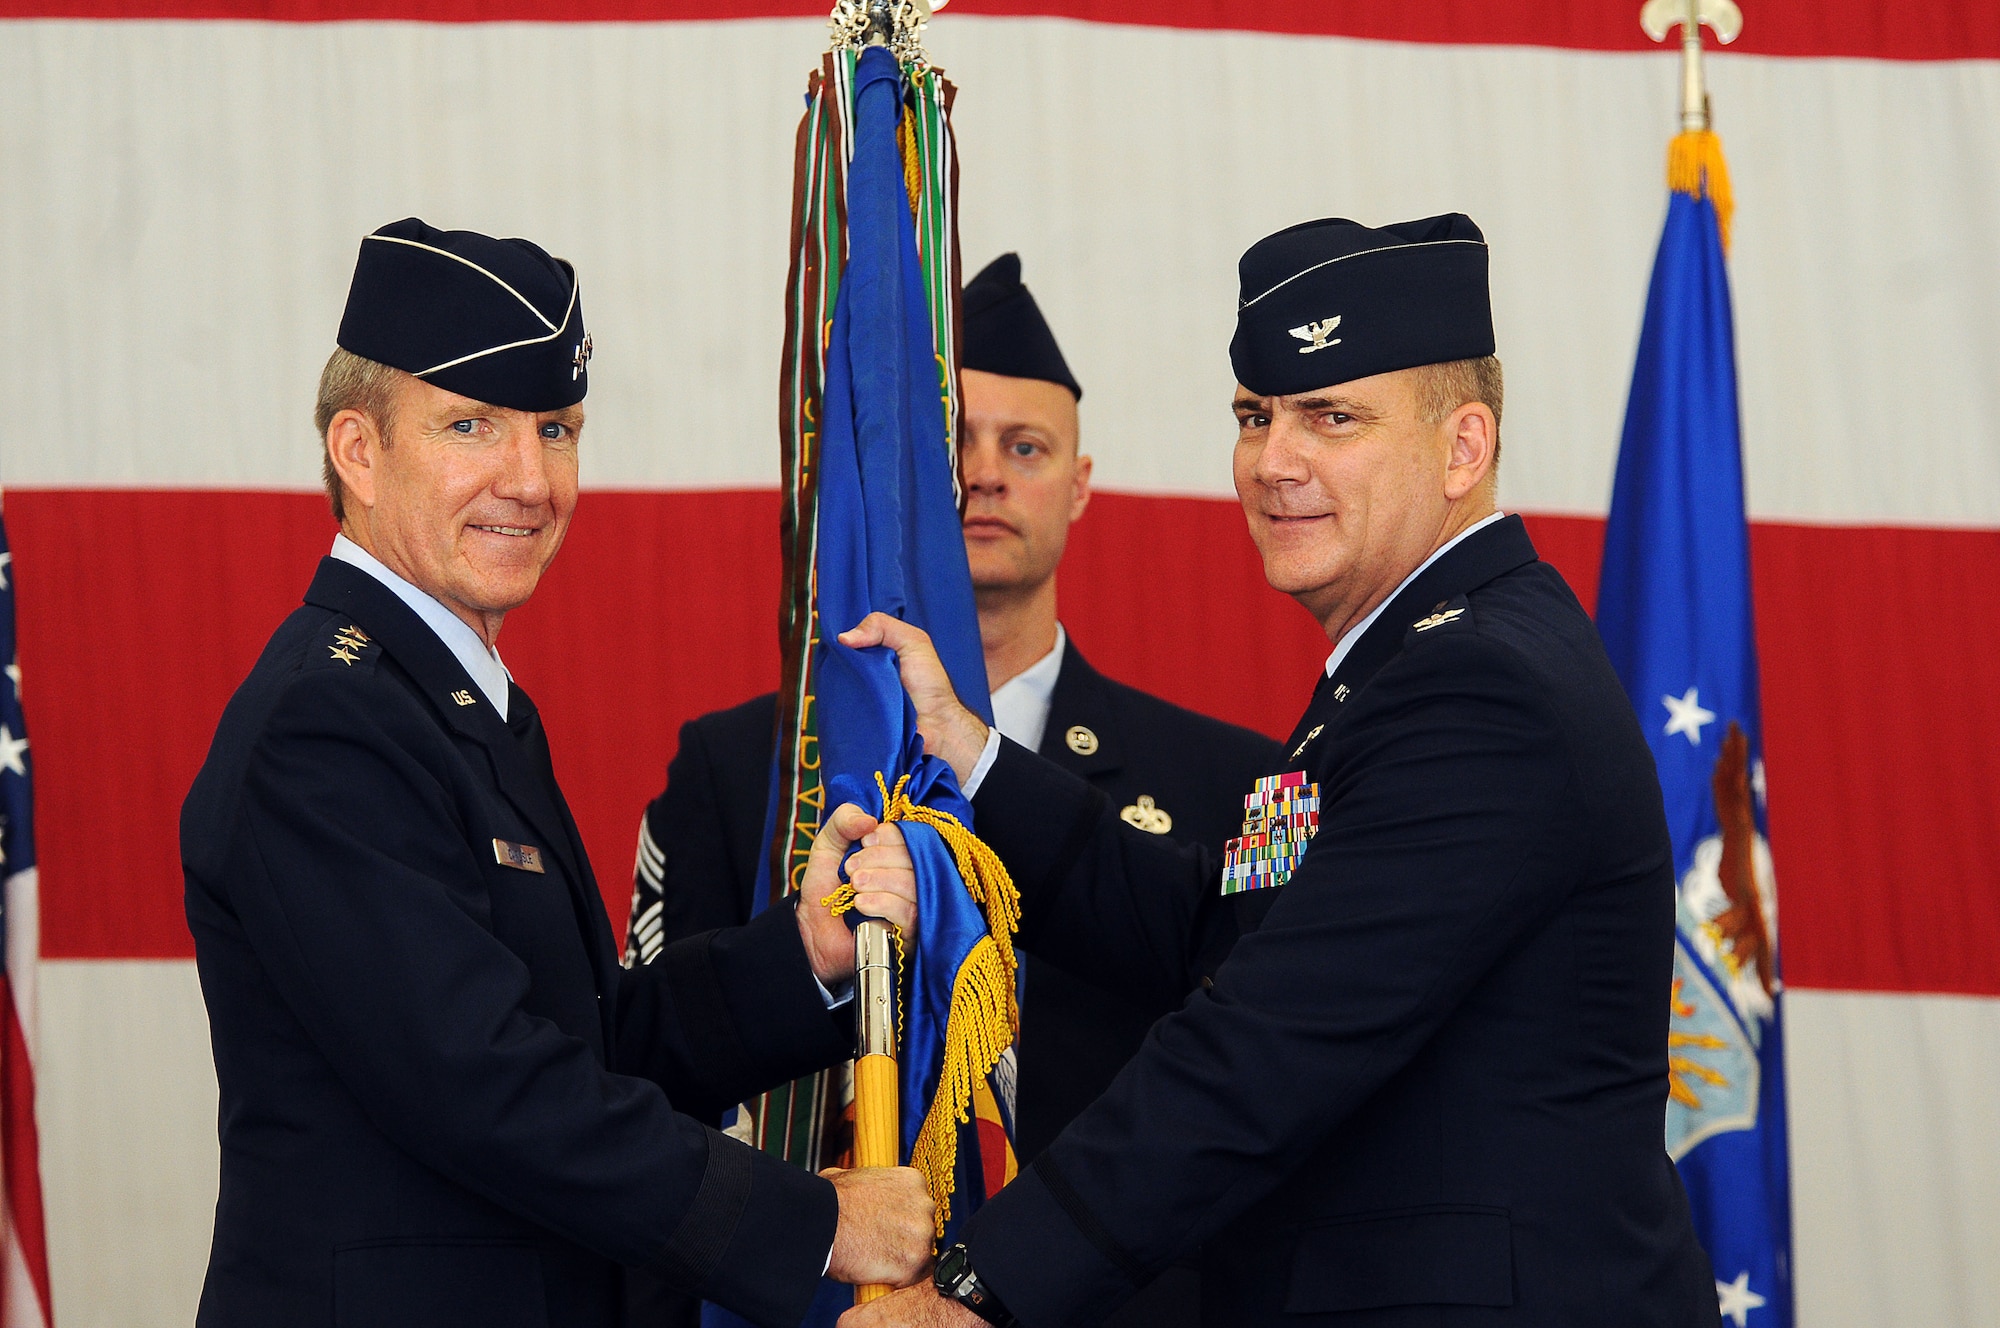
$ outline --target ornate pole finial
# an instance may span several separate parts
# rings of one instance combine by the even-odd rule
[[[920,43],[924,27],[935,12],[945,7],[949,0],[836,0],[828,21],[835,50],[856,50],[873,45],[884,45],[905,67],[926,65],[929,61]]]
[[[1734,41],[1742,29],[1742,14],[1734,0],[1648,0],[1641,10],[1640,23],[1647,36],[1657,42],[1664,41],[1676,25],[1681,29],[1683,83],[1681,121],[1682,132],[1706,131],[1710,123],[1707,97],[1701,64],[1702,44],[1699,27],[1706,23],[1724,46]]]

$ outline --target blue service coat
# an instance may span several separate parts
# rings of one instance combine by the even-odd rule
[[[1687,1328],[1719,1322],[1714,1285],[1664,1142],[1674,898],[1668,834],[1652,760],[1591,623],[1556,572],[1539,561],[1517,517],[1470,535],[1399,593],[1316,694],[1274,773],[1303,769],[1320,788],[1318,832],[1287,884],[1224,897],[1216,855],[1133,831],[1088,784],[1008,743],[973,801],[981,834],[1007,862],[1024,896],[1023,947],[1185,1006],[1159,1023],[1107,1091],[966,1228],[973,1266],[1028,1328],[1088,1325],[1170,1259],[1200,1249],[1205,1324],[1388,1328],[1472,1324]]]
[[[851,1014],[826,1010],[789,910],[773,910],[748,927],[685,938],[646,969],[622,970],[582,844],[555,782],[534,706],[514,687],[504,723],[430,627],[364,571],[329,558],[229,704],[181,815],[186,905],[211,1026],[220,1096],[221,1181],[212,1253],[197,1322],[205,1328],[616,1325],[623,1265],[640,1266],[763,1323],[788,1326],[803,1317],[832,1242],[838,1207],[829,1183],[731,1141],[674,1108],[711,1116],[750,1093],[835,1062],[851,1052]]]

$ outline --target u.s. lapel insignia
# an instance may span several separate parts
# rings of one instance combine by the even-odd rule
[[[1292,759],[1297,759],[1308,745],[1324,730],[1324,724],[1314,726],[1291,755]]]
[[[536,874],[546,874],[539,847],[514,842],[495,837],[492,841],[496,861],[499,865]]]
[[[1351,693],[1349,687],[1345,684],[1338,684],[1334,690],[1333,695],[1334,702],[1344,702]]]
[[[1452,621],[1462,616],[1465,610],[1461,608],[1456,608],[1435,613],[1412,624],[1412,630],[1423,632]]]
[[[1089,728],[1083,725],[1074,725],[1065,732],[1065,743],[1072,752],[1080,756],[1088,756],[1093,754],[1099,749],[1100,741],[1097,735]]]
[[[476,704],[476,700],[468,690],[460,689],[450,693],[450,699],[460,707],[468,707]]]
[[[1171,815],[1157,806],[1152,795],[1142,795],[1137,798],[1136,802],[1123,808],[1120,813],[1121,820],[1139,829],[1154,834],[1166,834],[1171,830],[1173,823]]]

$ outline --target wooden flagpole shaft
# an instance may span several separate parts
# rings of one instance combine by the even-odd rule
[[[858,1023],[857,1054],[854,1069],[855,1115],[855,1160],[857,1167],[892,1167],[900,1164],[899,1087],[896,1056],[895,975],[894,943],[889,923],[873,919],[862,922],[856,930]],[[866,1303],[889,1293],[891,1286],[878,1284],[856,1287],[856,1303]]]

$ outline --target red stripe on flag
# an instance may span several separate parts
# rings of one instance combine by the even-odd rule
[[[1496,4],[1470,0],[1343,0],[1094,0],[959,0],[940,23],[962,14],[1065,18],[1125,25],[1256,31],[1458,45],[1518,45],[1616,51],[1661,50],[1642,35],[1633,4],[1580,0]],[[825,18],[829,0],[0,0],[0,18],[225,19],[300,22],[372,20],[445,22],[524,21],[684,21],[782,17]],[[1987,0],[1914,0],[1894,7],[1875,0],[1766,0],[1747,15],[1743,35],[1731,51],[1786,56],[1945,60],[2000,58],[2000,7]]]
[[[2000,532],[1758,525],[1752,527],[1774,839],[1788,980],[1803,987],[2000,994],[2000,893],[1991,888],[2000,854],[2000,746]],[[26,695],[35,725],[45,955],[60,958],[188,955],[177,863],[176,813],[225,701],[279,620],[295,605],[333,530],[316,495],[13,490],[8,494]],[[614,917],[623,918],[639,810],[661,786],[681,721],[775,685],[777,575],[775,493],[587,493],[568,544],[534,603],[508,620],[502,652],[543,711],[561,774]],[[1073,535],[1062,578],[1063,616],[1080,648],[1104,671],[1181,703],[1274,733],[1288,731],[1328,648],[1315,623],[1265,585],[1233,502],[1100,493]],[[1538,546],[1592,604],[1601,520],[1531,517]]]
[[[9,1325],[52,1322],[52,1314],[41,1182],[39,1174],[39,1145],[35,1111],[35,1076],[9,980],[0,974],[0,1096],[0,1157],[4,1157],[5,1225],[20,1249],[39,1302],[33,1314],[21,1314],[22,1307],[11,1305],[0,1307],[0,1320]]]

